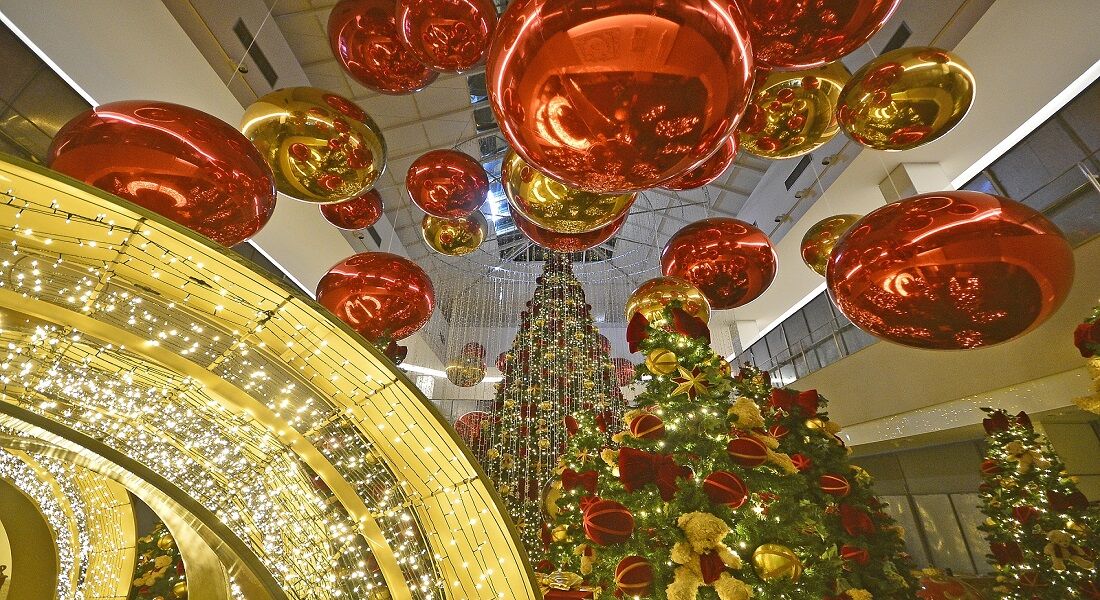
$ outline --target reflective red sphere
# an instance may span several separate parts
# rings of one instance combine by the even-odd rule
[[[696,286],[708,300],[712,309],[720,310],[738,307],[755,299],[768,288],[775,276],[777,268],[777,259],[771,242],[764,232],[750,224],[733,218],[714,217],[694,222],[680,229],[666,244],[661,256],[662,271],[664,275],[684,279]]]
[[[379,219],[383,213],[383,205],[380,193],[376,190],[371,190],[351,200],[333,204],[320,204],[320,210],[325,219],[337,228],[347,230],[360,230],[374,225]]]
[[[918,195],[879,208],[856,223],[834,248],[826,273],[830,296],[843,313],[864,331],[899,344],[928,349],[967,349],[997,344],[1025,333],[1046,320],[1065,301],[1074,277],[1074,260],[1070,246],[1056,226],[1032,208],[1006,198],[970,191],[952,191]]]
[[[395,16],[395,0],[341,0],[332,10],[328,23],[327,32],[332,52],[346,72],[362,85],[386,94],[408,94],[422,89],[436,79],[438,74],[417,60],[413,52],[399,39]]]
[[[202,111],[171,103],[151,101],[123,101],[100,105],[73,118],[56,135],[49,150],[48,163],[51,168],[149,209],[226,246],[238,244],[255,235],[269,220],[275,209],[276,197],[273,174],[255,147],[234,127]]]
[[[420,267],[408,259],[386,252],[364,252],[350,257],[335,265],[319,281],[316,294],[318,302],[373,344],[386,339],[400,340],[414,333],[426,324],[431,316],[435,301],[433,283]]]
[[[464,414],[457,419],[454,425],[454,429],[461,439],[472,449],[478,449],[481,445],[482,429],[489,424],[491,417],[488,413],[481,411],[473,411]]]
[[[405,183],[413,203],[426,213],[432,216],[449,219],[466,217],[483,204],[488,196],[489,184],[488,176],[483,166],[467,154],[451,150],[435,150],[424,154],[414,161],[407,172]]]
[[[581,233],[560,233],[542,228],[525,218],[517,210],[511,210],[511,216],[517,228],[530,240],[541,247],[562,252],[578,252],[590,249],[605,242],[615,235],[626,221],[628,212],[609,224],[589,232]]]
[[[436,71],[457,72],[468,70],[482,62],[486,56],[497,19],[496,8],[490,0],[398,0],[396,11],[396,24],[399,38],[420,62]]]
[[[619,193],[650,189],[697,166],[721,146],[732,133],[746,105],[753,81],[753,62],[748,40],[748,27],[736,2],[697,0],[515,0],[502,15],[487,59],[486,76],[490,101],[505,139],[532,167],[570,186],[597,193]]]
[[[736,135],[729,138],[715,153],[704,162],[695,168],[665,183],[661,187],[670,190],[681,191],[699,188],[709,184],[717,179],[732,165],[737,153],[737,146]]]
[[[878,32],[900,4],[900,0],[817,0],[810,2],[803,0],[742,0],[742,5],[750,23],[753,53],[759,66],[783,69],[810,69],[837,60],[865,43]]]

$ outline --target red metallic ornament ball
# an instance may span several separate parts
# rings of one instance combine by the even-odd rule
[[[467,154],[451,150],[434,150],[422,155],[413,162],[407,173],[405,182],[413,203],[429,215],[447,219],[465,218],[483,204],[488,196],[489,186],[488,176],[483,166]]]
[[[590,249],[607,241],[616,234],[625,222],[628,214],[624,214],[609,224],[592,231],[584,233],[560,233],[541,228],[520,215],[517,211],[513,210],[510,215],[517,228],[530,240],[541,247],[562,252],[578,252]]]
[[[878,337],[904,345],[929,349],[967,349],[997,344],[1026,333],[1046,320],[1065,301],[1074,277],[1074,261],[1071,248],[1057,227],[1034,209],[1009,199],[973,191],[951,191],[918,195],[881,207],[857,222],[837,244],[827,268],[828,290],[835,304],[856,326]]]
[[[426,324],[432,313],[435,301],[433,285],[426,273],[417,265],[408,259],[386,252],[364,252],[347,258],[330,269],[318,283],[316,297],[320,303],[365,338],[373,343],[386,339],[400,340],[414,333]]]
[[[810,2],[803,0],[743,0],[741,4],[750,24],[752,45],[755,59],[760,66],[782,69],[807,69],[818,67],[841,58],[865,43],[880,30],[900,4],[900,0],[817,0]]]
[[[417,60],[416,55],[399,38],[396,20],[396,3],[392,0],[341,0],[331,11],[328,23],[327,32],[331,49],[343,69],[360,84],[386,94],[408,94],[424,88],[437,78],[438,74]]]
[[[635,523],[632,513],[625,506],[618,502],[609,500],[597,499],[587,505],[583,512],[583,527],[587,538],[598,545],[605,545],[621,543],[629,539],[633,532]]]
[[[630,432],[635,438],[645,440],[654,440],[663,438],[666,432],[663,420],[655,414],[646,413],[637,416],[630,422],[629,427]]]
[[[631,598],[637,598],[650,595],[654,579],[654,570],[651,564],[643,557],[632,555],[624,558],[616,565],[615,572],[616,596]]]
[[[461,72],[478,65],[485,59],[497,19],[496,8],[490,0],[398,0],[396,10],[396,25],[399,38],[418,61],[436,71]]]
[[[679,277],[692,283],[705,295],[712,309],[722,310],[741,306],[755,299],[768,288],[775,276],[777,268],[777,259],[770,240],[761,230],[748,223],[733,218],[715,217],[694,222],[680,229],[666,244],[661,257],[662,271],[666,276]]]
[[[738,150],[735,134],[729,138],[715,153],[704,162],[695,168],[665,183],[660,187],[675,191],[682,191],[699,188],[709,184],[717,179],[733,164]]]
[[[333,204],[320,204],[320,211],[326,220],[337,228],[345,230],[357,230],[364,229],[373,225],[377,222],[383,213],[383,205],[380,193],[373,189],[350,200]]]
[[[269,220],[275,209],[276,197],[273,174],[255,147],[234,127],[202,111],[171,103],[152,101],[121,101],[98,106],[73,118],[56,135],[49,150],[48,163],[51,168],[142,206],[227,246],[238,244],[255,235]]]
[[[487,413],[482,411],[473,411],[464,414],[458,418],[454,424],[454,429],[461,439],[466,443],[468,447],[476,449],[480,446],[482,429],[483,425],[487,424],[492,417]]]
[[[620,193],[651,189],[699,165],[728,140],[746,106],[753,81],[753,62],[745,20],[736,2],[697,0],[516,0],[501,17],[486,65],[488,95],[502,132],[512,148],[535,169],[570,186],[595,193]]]
[[[819,477],[819,487],[825,493],[837,497],[846,497],[851,491],[851,486],[844,476],[836,474],[824,474]]]

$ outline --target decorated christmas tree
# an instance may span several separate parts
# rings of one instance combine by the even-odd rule
[[[784,600],[830,598],[842,564],[833,546],[826,542],[825,516],[789,456],[776,451],[779,442],[765,431],[765,419],[752,399],[736,396],[728,365],[711,350],[706,325],[674,301],[662,311],[651,313],[652,324],[640,312],[631,318],[627,340],[647,357],[636,373],[647,385],[635,401],[639,407],[623,416],[628,428],[607,444],[604,421],[586,414],[578,415],[578,428],[560,465],[562,494],[556,503],[557,518],[550,532],[552,570],[543,581],[548,599],[593,597],[597,590],[630,598],[746,600],[751,597]]]
[[[827,400],[814,390],[800,391],[772,387],[767,373],[746,364],[735,378],[735,388],[740,395],[752,398],[763,407],[769,433],[780,441],[780,449],[787,453],[807,481],[811,499],[825,508],[828,539],[836,548],[844,563],[844,568],[836,585],[836,598],[858,600],[866,597],[899,600],[915,598],[918,585],[912,574],[913,566],[905,550],[903,533],[899,525],[883,511],[884,506],[874,495],[871,478],[865,470],[849,463],[847,449],[839,437],[840,427],[826,415]]]
[[[984,409],[989,415],[983,422],[987,435],[987,456],[982,464],[981,507],[987,519],[980,527],[989,541],[991,563],[997,573],[998,591],[1005,600],[1060,600],[1072,598],[1100,599],[1100,575],[1097,571],[1097,550],[1100,546],[1100,520],[1084,495],[1065,471],[1065,467],[1048,443],[1034,429],[1029,417],[1022,412],[1012,417],[1002,410]]]
[[[1081,397],[1075,400],[1079,407],[1093,413],[1100,414],[1100,306],[1096,306],[1083,323],[1079,324],[1074,333],[1074,342],[1082,357],[1088,359],[1088,365],[1089,375],[1092,381],[1089,395]]]
[[[511,349],[505,356],[502,366],[503,379],[497,386],[495,406],[482,440],[487,448],[483,460],[486,473],[495,484],[520,532],[532,562],[537,564],[542,558],[545,521],[542,511],[542,495],[555,493],[551,486],[558,459],[567,441],[567,431],[576,427],[576,414],[599,415],[609,423],[618,424],[623,411],[622,395],[615,383],[612,364],[595,326],[580,283],[573,274],[568,255],[551,252],[533,295],[521,317],[521,324]]]
[[[157,523],[150,533],[138,539],[135,551],[137,558],[129,600],[150,600],[171,598],[178,599],[187,598],[188,594],[184,563],[179,549],[171,534],[163,523]]]

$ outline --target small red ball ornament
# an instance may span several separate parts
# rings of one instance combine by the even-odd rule
[[[632,555],[626,557],[619,562],[615,570],[615,581],[617,589],[624,597],[635,597],[648,596],[652,587],[654,576],[653,566],[644,558]]]
[[[362,85],[386,94],[407,94],[423,89],[439,75],[417,60],[414,54],[398,37],[394,0],[341,0],[331,11],[328,23],[327,32],[332,52],[344,70]]]
[[[559,181],[584,190],[603,193],[637,191],[653,188],[695,167],[727,141],[746,105],[753,81],[753,65],[746,24],[737,3],[696,0],[595,0],[578,4],[572,0],[522,0],[511,3],[500,19],[487,61],[486,74],[489,98],[505,139],[530,165]]]
[[[850,484],[844,476],[835,474],[826,474],[819,477],[819,486],[824,493],[840,498],[846,496],[851,492],[851,488]]]
[[[707,476],[702,483],[704,491],[712,503],[725,505],[732,509],[736,509],[742,506],[749,496],[749,491],[741,478],[732,472],[726,471],[716,471]]]
[[[783,69],[809,69],[837,60],[867,42],[885,23],[900,4],[900,0],[819,0],[811,3],[801,0],[746,0],[741,3],[750,21],[752,45],[755,59],[762,66]]]
[[[665,183],[660,187],[675,191],[682,191],[700,188],[711,183],[717,179],[732,165],[737,153],[737,139],[735,134],[729,138],[716,152],[703,163],[691,170]]]
[[[792,462],[798,471],[802,472],[807,470],[813,466],[813,463],[812,459],[800,453],[792,453],[790,456]]]
[[[339,229],[350,230],[357,230],[364,229],[373,225],[377,222],[383,213],[383,206],[380,193],[373,189],[355,198],[335,204],[320,204],[321,213],[327,221]]]
[[[621,543],[629,539],[634,529],[634,518],[630,511],[620,503],[614,501],[598,499],[587,504],[583,513],[583,525],[586,536],[589,540],[599,545],[605,545]]]
[[[468,216],[485,202],[489,188],[488,176],[483,166],[467,154],[451,150],[434,150],[422,155],[413,162],[406,175],[406,185],[413,203],[429,215],[447,219],[455,219]]]
[[[80,114],[65,125],[54,138],[48,154],[48,164],[53,169],[142,206],[226,246],[236,245],[255,235],[270,219],[276,204],[275,184],[272,172],[254,146],[232,126],[202,111],[171,103],[151,101],[124,101],[104,104]]]
[[[842,559],[849,562],[853,562],[859,565],[866,565],[870,560],[870,555],[868,549],[863,547],[850,545],[843,545],[840,549],[840,555]]]
[[[741,306],[755,299],[768,288],[776,274],[777,260],[770,240],[761,230],[748,223],[733,218],[715,217],[694,222],[680,229],[666,244],[661,256],[662,273],[666,276],[679,277],[695,285],[706,297],[712,309],[721,310]]]
[[[749,467],[753,467],[761,465],[767,460],[767,448],[763,443],[752,437],[745,436],[732,438],[727,446],[727,450],[732,460],[741,465]]]
[[[982,473],[985,475],[995,475],[1000,473],[1001,469],[998,462],[993,459],[984,459],[980,467]]]
[[[633,436],[639,439],[652,440],[663,438],[665,434],[665,429],[664,422],[656,415],[649,413],[644,413],[634,418],[629,425],[630,431]]]
[[[625,222],[628,214],[624,214],[611,223],[592,231],[584,233],[560,233],[539,227],[515,211],[511,211],[511,217],[516,227],[522,233],[530,240],[541,247],[562,252],[579,252],[593,248],[607,241],[617,233]]]
[[[317,301],[373,344],[386,338],[400,340],[414,333],[427,323],[434,307],[434,289],[428,276],[420,267],[408,259],[386,252],[364,252],[345,259],[330,269],[317,284]]]
[[[458,72],[468,70],[481,63],[486,56],[497,18],[495,5],[489,0],[398,0],[396,10],[396,26],[399,38],[417,60],[435,71]]]
[[[860,220],[841,239],[831,257],[827,272],[829,294],[843,313],[864,331],[903,345],[931,349],[968,349],[996,344],[1024,334],[1045,321],[1066,299],[1074,277],[1074,260],[1070,246],[1056,226],[1032,208],[1006,198],[970,191],[952,191],[918,195],[881,207]]]

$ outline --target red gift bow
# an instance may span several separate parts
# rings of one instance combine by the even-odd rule
[[[648,335],[647,330],[649,323],[645,316],[638,311],[630,320],[626,332],[626,336],[630,352],[634,353],[639,351],[640,343],[645,340]]]
[[[620,479],[628,492],[632,492],[650,483],[656,484],[663,500],[667,502],[672,499],[678,489],[677,479],[689,476],[689,472],[683,467],[677,464],[670,455],[652,453],[625,447],[619,451],[619,461]]]
[[[578,432],[579,428],[579,424],[576,419],[576,418],[571,415],[568,415],[564,417],[563,421],[568,435],[572,436]]]
[[[701,574],[703,579],[704,584],[709,585],[717,581],[726,568],[726,566],[716,550],[712,550],[699,556]]]
[[[697,316],[691,315],[679,307],[672,307],[670,310],[672,317],[672,330],[690,338],[705,338],[708,343],[711,341],[709,329],[704,321]]]
[[[583,488],[590,494],[594,494],[596,490],[598,475],[596,471],[590,470],[579,472],[566,468],[561,474],[562,487],[567,490],[572,490],[578,488]]]
[[[1014,542],[990,542],[990,550],[997,562],[1001,564],[1017,564],[1023,560],[1022,550],[1019,545]]]
[[[1082,509],[1087,508],[1089,503],[1087,497],[1078,490],[1067,494],[1063,494],[1056,491],[1052,491],[1048,492],[1047,496],[1049,508],[1056,511],[1063,511],[1073,509]]]
[[[768,405],[775,409],[783,411],[787,413],[792,413],[794,408],[798,408],[806,416],[813,416],[817,414],[819,403],[819,398],[816,389],[813,389],[801,392],[785,389],[772,389]]]
[[[988,418],[983,419],[983,426],[988,436],[996,433],[1006,431],[1010,428],[1011,424],[1009,415],[1003,411],[996,411]],[[1028,429],[1033,429],[1032,423],[1026,412],[1022,411],[1012,418],[1017,424]]]
[[[855,562],[860,565],[866,565],[870,560],[870,555],[867,549],[859,546],[847,545],[843,545],[840,550],[842,559]]]
[[[840,504],[841,525],[850,536],[857,537],[866,536],[875,533],[876,528],[869,514],[865,511],[848,504]]]
[[[1083,323],[1078,325],[1074,332],[1074,343],[1083,358],[1090,358],[1096,355],[1095,347],[1100,347],[1100,321],[1092,323]]]

